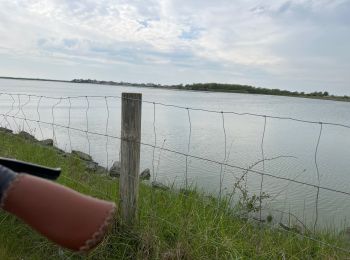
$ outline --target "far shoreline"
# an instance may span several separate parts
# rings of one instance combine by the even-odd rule
[[[346,102],[350,102],[350,96],[342,96],[328,95],[328,91],[323,93],[327,93],[327,96],[322,95],[322,92],[313,92],[319,95],[311,95],[314,93],[304,94],[276,89],[272,89],[258,88],[250,86],[242,85],[227,84],[211,83],[204,83],[188,85],[165,85],[149,83],[133,83],[125,82],[103,81],[78,79],[70,80],[45,79],[39,78],[10,77],[0,76],[0,79],[15,80],[37,81],[54,82],[68,83],[81,84],[87,84],[104,85],[115,86],[136,87],[157,89],[174,90],[197,92],[216,93],[225,93],[257,95],[272,96],[280,96],[297,98],[301,98],[322,100],[335,101]],[[238,86],[238,88],[247,88],[250,92],[238,89],[238,90],[223,89],[217,88],[205,89],[203,88],[209,85],[222,86]],[[276,92],[281,92],[287,94],[274,93],[270,93],[275,91]],[[261,93],[262,91],[267,93]]]

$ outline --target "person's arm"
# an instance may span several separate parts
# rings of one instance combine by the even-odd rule
[[[47,238],[61,246],[77,251],[87,251],[93,248],[102,240],[106,233],[109,225],[114,218],[116,207],[114,203],[93,198],[79,193],[71,189],[47,180],[34,176],[26,174],[19,174],[5,167],[0,165],[0,196],[1,208],[15,215]]]

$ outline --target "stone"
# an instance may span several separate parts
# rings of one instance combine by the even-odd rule
[[[22,131],[17,134],[27,140],[34,141],[36,141],[36,138],[32,135],[24,131]]]
[[[295,223],[292,227],[292,231],[296,233],[300,233],[299,234],[303,233],[303,229],[300,225],[296,224]]]
[[[140,180],[149,180],[151,176],[150,171],[151,170],[147,168],[141,172],[140,177],[139,175]]]
[[[46,140],[41,140],[40,143],[47,146],[53,146],[53,139],[44,139]]]
[[[86,165],[86,169],[90,171],[95,171],[93,172],[97,171],[98,167],[98,163],[91,161],[87,161]]]
[[[116,163],[115,161],[109,171],[109,175],[113,177],[118,177],[120,176],[121,166],[119,161],[116,161]]]
[[[67,158],[69,155],[70,154],[65,152],[61,154],[62,157]]]
[[[106,174],[108,172],[106,168],[99,165],[98,165],[95,171],[95,173],[100,174]]]
[[[287,226],[280,222],[279,221],[279,226],[284,229],[288,231],[291,231],[291,228]]]
[[[89,155],[85,153],[80,151],[72,150],[72,155],[74,155],[78,157],[83,160],[88,161],[92,161],[92,157]]]
[[[53,146],[53,148],[58,154],[63,155],[67,153],[63,150],[57,147]]]
[[[107,169],[97,164],[99,163],[92,161],[87,161],[86,164],[86,170],[91,171],[89,172],[93,172],[97,174],[106,174],[108,172]]]
[[[152,187],[156,189],[165,190],[163,191],[168,190],[169,190],[169,187],[159,182],[155,181],[152,182]]]
[[[345,233],[350,236],[350,227],[348,227],[345,229]]]
[[[9,134],[14,132],[10,129],[4,127],[0,127],[0,132],[9,133]]]
[[[350,227],[346,227],[348,228],[345,228],[345,230],[341,231],[340,234],[345,241],[349,244],[350,244]]]

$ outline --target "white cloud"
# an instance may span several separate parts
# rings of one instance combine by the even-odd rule
[[[0,53],[6,53],[9,57],[19,55],[27,59],[49,57],[53,64],[55,59],[71,61],[83,60],[93,65],[97,63],[114,66],[122,66],[128,64],[136,69],[140,66],[168,66],[169,74],[176,67],[180,68],[185,67],[200,72],[210,68],[212,78],[218,77],[216,81],[225,81],[232,76],[232,83],[236,78],[231,75],[242,75],[239,80],[258,85],[262,82],[268,82],[275,87],[284,87],[273,85],[280,82],[273,79],[283,77],[286,87],[291,86],[296,79],[313,87],[321,87],[319,80],[331,82],[330,77],[344,78],[341,92],[346,89],[349,77],[344,71],[350,69],[349,54],[343,54],[349,49],[350,35],[349,29],[350,19],[346,14],[350,11],[350,2],[345,0],[296,0],[292,1],[252,0],[222,0],[218,1],[204,0],[147,0],[143,1],[133,0],[103,0],[99,1],[85,0],[1,0],[0,5]],[[194,81],[195,77],[187,78],[179,76],[179,81],[188,82]],[[156,78],[152,81],[163,82],[167,79]],[[317,84],[309,78],[317,79]],[[287,75],[292,72],[293,78]]]

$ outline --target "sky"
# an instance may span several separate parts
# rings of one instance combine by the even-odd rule
[[[246,84],[261,87],[285,89],[295,91],[326,91],[338,95],[350,95],[350,0],[292,0],[288,1],[264,0],[92,0],[0,0],[0,76],[10,76],[61,79],[87,78],[103,80],[168,84],[187,84],[199,82],[212,82]]]

